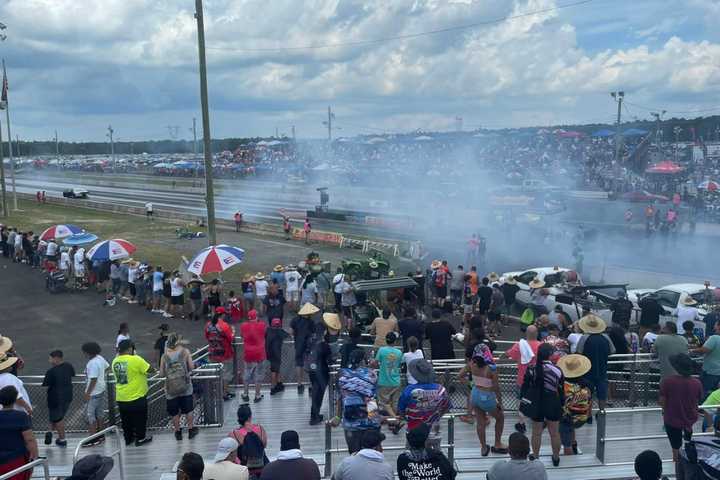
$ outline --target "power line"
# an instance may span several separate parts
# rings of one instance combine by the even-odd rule
[[[578,1],[545,9],[514,15],[507,16],[490,20],[426,31],[394,36],[384,37],[373,39],[315,45],[287,47],[261,48],[244,48],[209,46],[205,48],[213,50],[244,52],[275,52],[309,50],[355,46],[361,46],[415,38],[452,32],[490,25],[551,12],[591,3],[594,0],[581,0]]]

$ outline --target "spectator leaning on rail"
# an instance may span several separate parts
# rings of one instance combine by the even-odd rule
[[[696,372],[696,364],[687,353],[681,353],[670,357],[670,362],[676,374],[668,376],[661,381],[660,388],[659,402],[663,410],[663,420],[665,429],[673,451],[673,461],[677,463],[679,458],[679,450],[682,446],[683,438],[687,441],[691,440],[693,426],[698,417],[698,407],[703,395],[701,382],[691,376]]]
[[[125,444],[129,445],[134,442],[136,447],[152,442],[152,436],[146,436],[148,408],[147,401],[148,384],[147,377],[152,368],[143,358],[136,354],[132,340],[122,340],[118,347],[118,356],[112,361],[112,368],[116,381],[116,399],[122,422]]]
[[[280,450],[275,460],[264,467],[260,480],[284,480],[288,479],[299,480],[320,480],[321,476],[318,466],[314,460],[304,458],[300,446],[299,437],[297,432],[293,430],[288,430],[281,433]]]
[[[180,423],[180,415],[185,415],[188,428],[188,437],[192,440],[200,431],[194,424],[193,412],[194,408],[193,395],[193,385],[189,374],[194,369],[194,365],[191,354],[182,344],[180,335],[176,333],[170,333],[167,338],[165,351],[160,360],[160,376],[165,378],[165,393],[168,413],[172,418],[175,437],[179,442],[182,438],[182,429]]]

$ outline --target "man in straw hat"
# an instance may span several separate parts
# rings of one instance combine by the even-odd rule
[[[693,426],[698,418],[698,407],[703,397],[703,390],[701,382],[693,377],[697,370],[697,366],[687,353],[680,353],[670,357],[670,362],[677,374],[669,376],[660,382],[659,403],[663,408],[663,420],[666,433],[670,442],[673,453],[673,461],[678,463],[679,451],[682,446],[683,438],[687,441],[691,440]]]
[[[697,306],[697,301],[688,294],[680,303],[672,314],[677,316],[676,323],[678,332],[683,332],[683,323],[687,321],[698,322],[701,320]]]
[[[326,389],[329,382],[330,373],[329,368],[332,358],[332,351],[329,344],[329,336],[339,334],[341,324],[337,313],[323,313],[323,324],[315,324],[313,333],[308,341],[308,346],[305,356],[305,365],[311,385],[311,410],[310,425],[321,424],[325,417],[319,413],[322,405]]]
[[[576,455],[580,453],[575,436],[575,430],[585,424],[592,417],[592,391],[593,387],[584,377],[591,368],[591,362],[587,357],[577,354],[570,354],[558,359],[557,366],[563,371],[564,381],[563,389],[564,395],[564,400],[562,416],[559,425],[559,431],[565,455]]]
[[[321,310],[311,303],[307,303],[297,312],[297,316],[291,321],[290,326],[292,330],[294,340],[297,389],[297,393],[301,395],[304,391],[303,374],[305,363],[305,354],[308,346],[308,342],[314,331],[315,325],[312,317]]]
[[[599,410],[604,411],[607,404],[609,382],[607,374],[608,357],[615,353],[615,347],[609,336],[605,334],[606,326],[604,320],[593,314],[588,314],[580,319],[579,323],[579,327],[583,333],[582,337],[579,339],[576,351],[589,359],[591,363],[591,368],[587,375],[588,380],[593,384],[593,387],[598,399]]]
[[[28,415],[32,415],[33,410],[29,396],[22,381],[11,372],[13,367],[18,360],[18,357],[8,355],[7,351],[0,351],[0,389],[9,386],[14,387],[18,393],[17,399],[14,405],[14,410],[25,411]]]

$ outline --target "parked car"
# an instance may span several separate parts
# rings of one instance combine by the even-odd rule
[[[76,198],[84,199],[88,198],[89,193],[87,189],[81,188],[72,188],[70,189],[65,189],[62,193],[63,197],[68,198],[73,198],[78,199]]]
[[[657,194],[654,194],[645,190],[636,190],[634,191],[626,192],[620,195],[619,198],[624,201],[642,203],[655,203],[653,202],[665,203],[669,201],[669,198],[665,196]]]

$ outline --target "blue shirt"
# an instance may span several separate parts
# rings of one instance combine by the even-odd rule
[[[379,376],[378,385],[382,387],[398,387],[401,385],[400,380],[400,366],[403,356],[402,351],[394,347],[384,346],[377,351],[375,358],[379,363]]]
[[[431,426],[435,423],[447,412],[450,407],[449,395],[443,386],[435,383],[425,384],[419,384],[412,385],[408,385],[402,393],[398,403],[398,410],[400,414],[405,416],[408,422],[408,430],[411,430],[422,423],[426,423]]]
[[[285,287],[285,276],[283,272],[279,272],[273,271],[271,274],[271,282],[272,284],[272,280],[276,280],[278,285],[281,290]]]
[[[361,430],[379,428],[379,423],[377,418],[368,416],[367,402],[375,397],[376,391],[377,377],[374,371],[363,367],[354,370],[349,368],[341,369],[338,384],[342,401],[342,425],[345,430]]]

